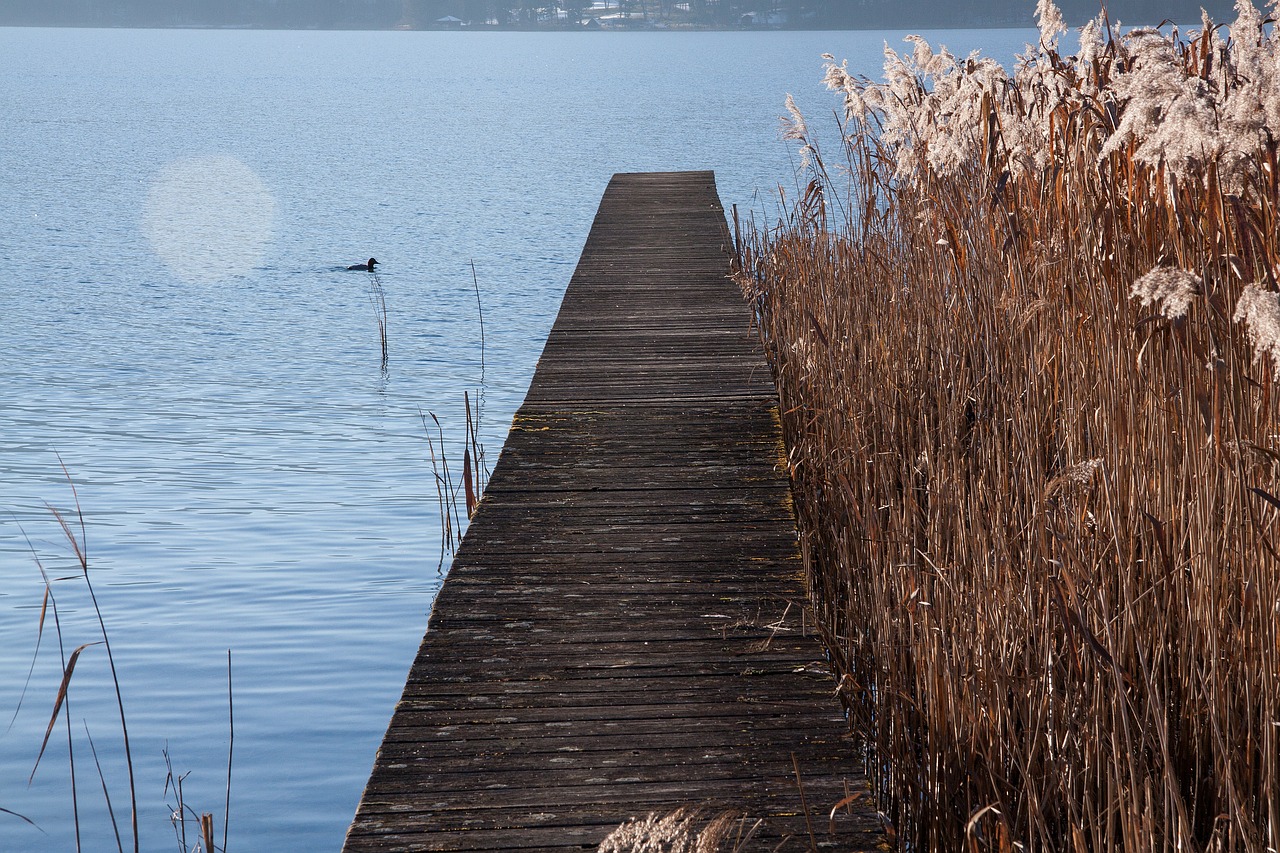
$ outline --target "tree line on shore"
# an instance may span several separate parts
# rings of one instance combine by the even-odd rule
[[[359,29],[505,28],[514,29],[633,28],[923,29],[961,27],[1032,26],[1029,12],[1023,3],[958,0],[943,6],[924,0],[607,0],[562,0],[556,3],[520,2],[516,0],[9,0],[0,6],[0,26],[92,26]],[[1156,24],[1165,19],[1183,22],[1198,22],[1201,4],[1193,0],[1117,0],[1107,5],[1111,16],[1126,23]],[[1068,21],[1084,22],[1098,12],[1099,0],[1068,0],[1061,5]],[[1230,9],[1229,0],[1205,4],[1211,13],[1224,14]]]

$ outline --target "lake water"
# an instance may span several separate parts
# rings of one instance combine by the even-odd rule
[[[79,493],[94,586],[110,636],[132,739],[143,850],[174,849],[173,793],[166,794],[166,748],[191,809],[215,812],[221,837],[228,739],[227,650],[232,650],[235,735],[229,842],[232,850],[335,850],[341,843],[443,576],[436,490],[420,411],[440,416],[452,458],[460,457],[464,391],[484,390],[481,438],[492,463],[523,395],[608,177],[616,171],[714,168],[724,204],[771,211],[776,184],[794,185],[792,146],[777,135],[788,91],[818,125],[836,104],[819,84],[823,51],[877,77],[884,41],[898,46],[902,33],[384,33],[0,29],[0,258],[7,270],[0,280],[0,807],[27,815],[40,829],[0,812],[0,851],[74,850],[67,730],[59,724],[32,785],[27,785],[62,672],[51,611],[24,701],[11,726],[36,649],[46,570],[51,578],[65,653],[100,636],[68,544],[45,503],[75,513],[63,463]],[[85,731],[93,736],[112,799],[127,831],[128,789],[105,649],[86,648],[70,683],[69,706],[85,850],[115,849]],[[977,47],[1005,61],[1036,35],[1032,30],[925,32],[960,53]],[[380,261],[388,311],[389,362],[383,371],[366,275],[344,267],[374,254]],[[483,382],[472,259],[485,311]]]

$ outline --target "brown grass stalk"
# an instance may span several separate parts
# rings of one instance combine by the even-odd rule
[[[451,555],[460,543],[465,527],[462,515],[468,520],[474,515],[481,501],[488,477],[484,448],[477,434],[481,415],[482,391],[473,399],[469,392],[464,392],[465,428],[462,444],[463,448],[462,469],[455,477],[446,452],[443,426],[433,412],[419,413],[428,439],[429,458],[432,466],[441,525],[440,567],[443,567],[446,555]],[[429,416],[435,430],[426,422]]]
[[[371,266],[368,270],[368,288],[367,295],[373,308],[380,339],[381,363],[381,369],[385,375],[388,368],[388,346],[387,327],[388,315],[384,288],[379,275]]]

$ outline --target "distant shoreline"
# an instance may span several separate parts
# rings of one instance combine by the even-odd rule
[[[30,15],[20,18],[12,12],[0,11],[0,28],[230,30],[302,32],[307,31],[347,32],[439,32],[480,33],[511,32],[543,33],[592,32],[608,33],[719,32],[856,32],[918,30],[923,31],[950,30],[1034,29],[1037,23],[1032,15],[1021,9],[1018,14],[993,14],[989,18],[977,20],[938,15],[932,20],[901,20],[882,15],[867,15],[865,22],[807,21],[799,25],[770,23],[754,24],[715,24],[674,21],[596,22],[585,24],[517,23],[500,24],[429,24],[407,23],[368,25],[355,21],[343,21],[326,24],[307,22],[273,21],[249,23],[171,22],[152,20],[89,20],[59,21],[35,19]],[[1172,20],[1199,24],[1199,6],[1193,14],[1182,14],[1170,4],[1165,18],[1153,18],[1149,15],[1120,16],[1113,11],[1112,21],[1126,26],[1157,26]],[[1231,20],[1233,15],[1229,7],[1214,15],[1218,3],[1206,3],[1212,18],[1218,21]],[[1083,26],[1090,18],[1073,19],[1069,14],[1066,22],[1073,29]]]
[[[568,0],[558,5],[540,6],[517,0],[362,0],[277,0],[136,0],[129,9],[94,0],[10,0],[0,7],[0,27],[98,28],[301,31],[520,32],[789,32],[1020,29],[1037,27],[1032,0],[976,0],[930,8],[926,0],[864,0],[856,6],[816,0],[776,0],[771,6],[737,0],[692,0],[657,11],[652,0]],[[1171,20],[1199,24],[1202,5],[1217,22],[1235,18],[1231,0],[1108,0],[1110,21],[1128,26],[1155,26]],[[1103,0],[1057,0],[1068,27],[1079,28],[1095,17],[1103,7]]]
[[[252,32],[372,32],[431,33],[455,32],[462,33],[544,33],[549,34],[579,32],[590,33],[688,33],[715,32],[740,33],[795,32],[861,32],[918,30],[922,31],[1006,29],[1035,29],[1035,22],[957,25],[953,24],[913,24],[864,26],[762,27],[672,26],[666,27],[614,27],[594,29],[571,27],[478,26],[455,28],[433,27],[335,27],[227,25],[107,24],[78,23],[74,24],[10,23],[0,21],[0,29],[63,29],[186,30]]]

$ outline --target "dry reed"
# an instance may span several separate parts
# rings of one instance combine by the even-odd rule
[[[368,268],[368,288],[367,295],[374,313],[379,332],[381,353],[381,368],[384,374],[388,371],[388,349],[387,326],[388,316],[384,289],[379,275],[373,267]]]
[[[1041,43],[1010,73],[977,55],[960,60],[913,38],[910,55],[887,54],[885,82],[872,83],[831,62],[826,83],[843,94],[847,182],[828,167],[796,111],[787,132],[804,146],[811,181],[775,226],[751,226],[740,247],[740,281],[753,303],[777,379],[810,584],[853,722],[867,736],[868,771],[901,845],[919,850],[1280,850],[1280,564],[1274,539],[1280,512],[1280,441],[1275,384],[1280,375],[1280,173],[1280,42],[1246,1],[1229,30],[1115,32],[1104,16],[1083,29],[1078,56],[1060,56],[1061,17],[1047,0],[1040,0]]]
[[[44,757],[55,727],[61,718],[66,728],[71,818],[76,850],[81,850],[83,839],[75,741],[72,736],[71,685],[78,661],[84,652],[96,646],[103,646],[106,653],[113,697],[118,711],[121,749],[127,771],[130,817],[127,839],[123,834],[111,793],[111,787],[87,721],[82,721],[84,733],[101,790],[116,849],[122,853],[129,847],[137,853],[141,844],[138,820],[139,808],[131,742],[119,678],[105,621],[91,578],[86,522],[76,486],[66,466],[61,464],[74,502],[74,515],[46,504],[48,511],[57,524],[70,551],[88,597],[100,639],[83,643],[67,654],[62,620],[53,584],[58,581],[71,581],[75,576],[51,578],[29,538],[27,543],[45,585],[32,663],[14,714],[14,721],[20,713],[42,644],[47,616],[51,615],[59,653],[62,673],[54,698],[53,707],[28,782],[33,781]],[[227,653],[227,694],[230,736],[228,746],[223,845],[215,849],[213,842],[213,814],[200,815],[201,837],[195,848],[188,848],[185,835],[186,811],[182,788],[186,775],[174,776],[167,748],[163,752],[168,770],[164,793],[175,792],[179,806],[170,809],[180,849],[194,853],[225,853],[229,822],[230,793],[234,739],[234,718],[231,674],[231,654]],[[25,815],[0,807],[0,813],[14,816],[43,831]]]
[[[737,853],[754,837],[761,824],[759,820],[752,821],[732,811],[720,812],[707,820],[703,810],[692,807],[682,807],[664,815],[651,813],[644,818],[625,822],[607,836],[597,848],[597,853]]]
[[[483,389],[473,398],[469,392],[464,392],[465,431],[462,443],[462,470],[458,475],[453,472],[447,452],[443,425],[434,413],[418,411],[426,434],[437,495],[441,535],[439,569],[443,570],[445,557],[453,554],[461,542],[467,522],[471,519],[479,507],[489,475],[484,446],[479,439],[478,431],[482,410]]]
[[[44,590],[35,655],[39,650],[47,612],[52,612],[62,666],[62,677],[55,695],[54,706],[28,782],[33,781],[46,750],[54,728],[61,715],[66,726],[71,805],[76,851],[81,849],[81,825],[69,688],[78,659],[86,649],[100,645],[105,649],[115,699],[119,715],[120,733],[129,789],[130,824],[133,853],[141,849],[138,828],[138,803],[130,737],[119,680],[110,639],[91,579],[86,525],[77,490],[69,472],[59,456],[59,462],[69,487],[75,508],[74,518],[46,503],[47,509],[58,525],[73,556],[91,603],[93,614],[100,632],[100,639],[81,644],[67,656],[57,601],[53,594],[52,581],[32,546],[32,555],[44,581]],[[86,722],[85,729],[118,849],[122,853],[125,849],[106,779]]]

